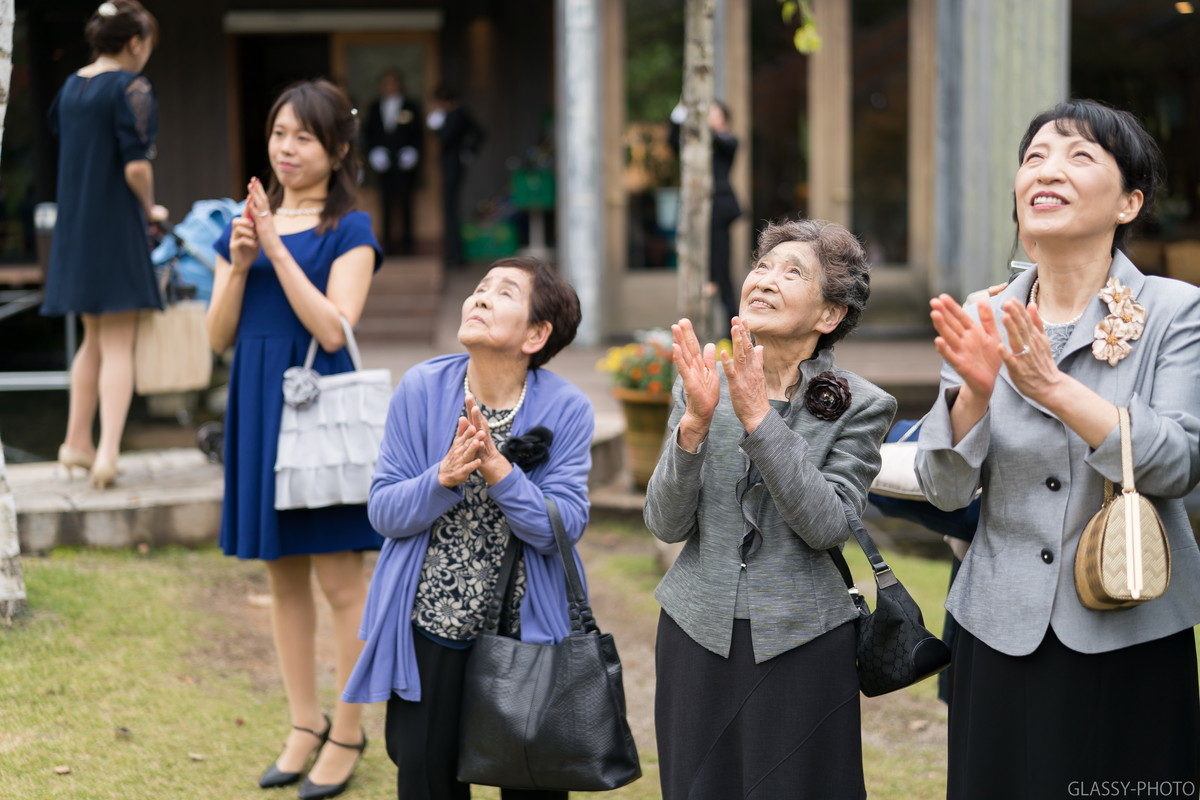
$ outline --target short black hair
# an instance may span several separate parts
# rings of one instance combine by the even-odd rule
[[[523,270],[530,275],[532,288],[530,302],[530,324],[551,323],[551,332],[543,348],[529,357],[530,369],[538,369],[574,340],[581,318],[580,302],[574,288],[543,261],[530,257],[501,258],[489,265],[489,270],[503,267]]]
[[[1062,135],[1078,135],[1100,146],[1114,158],[1121,174],[1123,191],[1128,193],[1139,189],[1143,195],[1143,212],[1137,217],[1150,216],[1158,192],[1162,185],[1165,172],[1161,150],[1155,140],[1133,114],[1094,100],[1072,99],[1058,104],[1034,117],[1021,140],[1018,152],[1018,164],[1022,163],[1033,138],[1047,123],[1055,123],[1055,130]],[[1112,253],[1126,244],[1129,230],[1135,220],[1117,225],[1112,246]],[[1016,211],[1014,196],[1014,220]]]

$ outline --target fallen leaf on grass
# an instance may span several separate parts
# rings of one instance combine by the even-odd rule
[[[245,722],[243,718],[242,717],[239,717],[235,718],[235,725],[238,726],[244,726]]]
[[[53,770],[56,774],[65,775],[71,773],[71,767],[64,765],[54,766]]]
[[[270,608],[272,604],[272,600],[270,594],[249,594],[247,597],[247,603],[252,606],[260,608]]]
[[[929,725],[929,721],[921,719],[917,719],[909,722],[909,729],[914,732],[919,732],[925,730]]]
[[[119,726],[114,729],[115,737],[118,739],[127,739],[131,738],[132,734],[131,730],[125,727]]]
[[[201,761],[205,760],[205,756],[203,754],[195,753],[188,753],[189,758],[194,761]]]

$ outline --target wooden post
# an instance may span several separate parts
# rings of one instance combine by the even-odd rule
[[[703,334],[709,327],[701,290],[708,279],[709,239],[712,198],[712,157],[711,134],[708,124],[708,112],[714,98],[714,81],[713,68],[715,0],[686,0],[684,67],[682,101],[687,114],[681,132],[681,197],[677,240],[678,286],[677,302],[679,315],[689,317]]]

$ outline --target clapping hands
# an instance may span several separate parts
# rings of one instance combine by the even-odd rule
[[[720,378],[716,366],[716,346],[710,343],[701,348],[691,322],[685,318],[672,326],[673,342],[672,357],[685,391],[686,409],[679,426],[680,445],[694,452],[706,435],[720,398]],[[748,432],[752,432],[770,410],[763,367],[762,347],[754,345],[749,331],[739,317],[733,317],[731,331],[734,352],[721,354],[722,365],[725,370],[730,400],[734,411]]]

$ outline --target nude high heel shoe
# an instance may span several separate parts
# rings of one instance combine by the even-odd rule
[[[91,481],[93,488],[104,490],[114,483],[118,472],[116,459],[108,460],[97,458],[94,463],[91,470]]]
[[[65,473],[68,480],[74,480],[74,469],[77,467],[87,471],[93,468],[94,457],[73,449],[63,443],[58,450],[57,461],[60,467]]]

